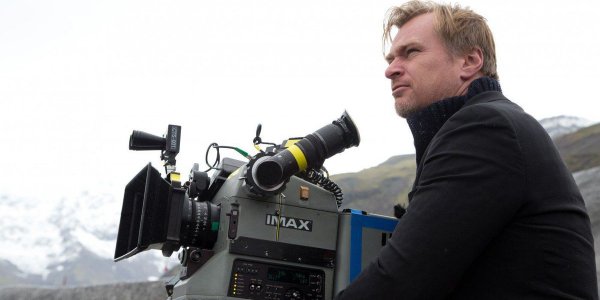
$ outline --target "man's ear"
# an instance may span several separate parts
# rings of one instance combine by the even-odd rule
[[[462,62],[460,77],[464,80],[468,80],[472,78],[479,72],[480,72],[483,66],[483,55],[482,50],[478,47],[476,47],[463,55],[463,64]]]

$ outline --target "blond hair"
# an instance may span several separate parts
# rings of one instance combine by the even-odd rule
[[[484,75],[492,78],[497,79],[495,45],[492,33],[484,18],[467,7],[463,8],[457,4],[453,6],[449,4],[445,5],[428,1],[412,0],[398,7],[393,7],[388,11],[384,28],[383,40],[384,46],[392,40],[391,32],[393,27],[399,28],[413,18],[420,15],[428,13],[433,13],[435,17],[435,22],[434,27],[449,51],[454,55],[462,55],[476,48],[482,49],[483,57],[483,65],[481,71]]]

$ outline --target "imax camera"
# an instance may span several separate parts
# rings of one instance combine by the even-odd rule
[[[250,155],[238,148],[211,144],[207,151],[207,162],[209,169],[202,172],[196,163],[185,181],[176,170],[175,159],[180,147],[181,127],[170,124],[164,138],[139,131],[133,131],[128,147],[132,150],[160,150],[166,173],[166,179],[149,163],[126,185],[114,258],[119,261],[149,249],[161,250],[166,257],[179,250],[181,273],[166,283],[167,299],[330,299],[338,292],[345,288],[376,255],[385,244],[396,224],[397,219],[350,209],[340,210],[343,198],[342,191],[329,177],[322,165],[326,159],[350,147],[359,145],[360,139],[357,127],[345,111],[340,118],[303,138],[288,139],[281,144],[265,143],[260,138],[260,124],[253,142],[258,154]],[[226,148],[239,152],[245,159],[220,158],[219,150]],[[213,164],[208,163],[208,152],[216,150],[216,160]],[[264,150],[260,146],[269,145]]]

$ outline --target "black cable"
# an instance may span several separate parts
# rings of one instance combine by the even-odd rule
[[[214,170],[218,170],[220,169],[216,167],[220,162],[220,153],[219,149],[221,148],[230,149],[234,150],[239,153],[245,157],[249,159],[251,158],[248,154],[248,153],[236,147],[228,146],[220,146],[216,143],[213,143],[208,146],[205,157],[205,161],[207,165],[209,168],[205,171],[203,172],[207,172],[214,169]],[[211,148],[215,148],[216,150],[216,155],[215,162],[211,165],[208,161],[208,156]]]
[[[328,178],[329,175],[326,169],[323,168],[323,171],[328,175],[324,175],[319,172],[312,169],[306,172],[306,179],[312,183],[317,185],[332,193],[336,200],[337,207],[340,208],[343,200],[343,194],[341,188],[335,183]]]
[[[209,145],[206,151],[205,158],[205,162],[206,164],[209,168],[205,171],[203,172],[207,172],[214,169],[218,169],[216,167],[220,161],[220,156],[219,147],[217,143],[213,143]],[[216,155],[215,162],[211,165],[208,161],[208,156],[211,148],[213,148],[213,146],[216,150]]]

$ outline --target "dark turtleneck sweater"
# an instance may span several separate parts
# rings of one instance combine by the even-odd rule
[[[418,165],[425,150],[435,135],[449,118],[462,107],[470,99],[474,96],[487,91],[496,91],[501,92],[501,88],[499,82],[489,77],[480,77],[471,83],[466,94],[448,98],[435,102],[429,106],[413,114],[406,119],[413,135],[416,154],[417,165]]]

